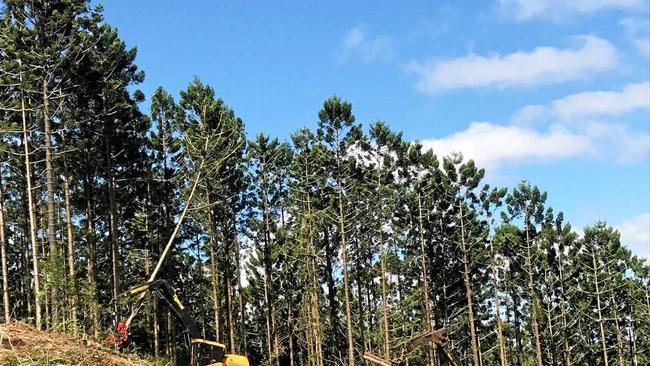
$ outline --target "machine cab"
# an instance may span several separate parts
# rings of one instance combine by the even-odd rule
[[[191,342],[191,366],[250,366],[247,357],[238,355],[229,354],[225,354],[225,345],[217,342],[203,339],[193,339]]]
[[[191,366],[206,366],[215,365],[219,362],[220,364],[225,358],[225,345],[217,342],[201,339],[191,339]]]

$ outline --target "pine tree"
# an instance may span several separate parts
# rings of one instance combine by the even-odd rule
[[[374,227],[370,230],[375,233],[370,235],[370,240],[376,241],[376,246],[379,254],[380,270],[381,314],[381,337],[383,344],[384,359],[391,359],[390,315],[389,302],[389,274],[386,263],[389,250],[389,242],[394,231],[392,219],[398,200],[399,185],[395,180],[392,174],[396,164],[396,152],[403,143],[401,134],[392,132],[385,123],[379,121],[370,127],[371,143],[368,148],[368,169],[372,176],[368,179],[372,181],[368,201],[368,212],[374,213],[369,219]]]
[[[337,97],[332,97],[323,102],[323,107],[319,112],[318,134],[319,138],[326,147],[328,169],[330,174],[334,199],[331,215],[336,225],[337,240],[341,249],[343,278],[344,308],[346,322],[347,348],[347,362],[349,366],[355,366],[355,356],[354,337],[353,333],[351,284],[349,272],[349,239],[351,235],[349,230],[353,227],[350,222],[355,219],[347,198],[353,183],[351,177],[351,167],[348,155],[348,150],[359,137],[360,127],[354,124],[355,118],[352,112],[350,103],[343,101]]]
[[[151,134],[150,139],[152,159],[151,163],[152,175],[148,190],[152,207],[151,213],[151,226],[148,230],[153,239],[147,249],[147,253],[153,258],[157,258],[160,254],[162,249],[161,245],[169,238],[173,230],[173,219],[178,213],[179,206],[173,203],[178,199],[178,189],[174,180],[179,174],[178,162],[180,151],[180,143],[176,136],[179,126],[179,109],[172,96],[159,86],[151,98],[151,118],[155,133]],[[153,344],[154,356],[159,357],[161,348],[159,309],[161,309],[157,298],[151,298],[151,302],[153,337]],[[176,264],[172,264],[167,268],[174,268]],[[146,275],[150,276],[151,272],[147,271]]]
[[[292,236],[298,243],[297,253],[306,258],[298,267],[301,288],[306,293],[299,307],[299,322],[304,332],[304,337],[306,345],[306,358],[310,366],[323,366],[325,361],[323,325],[321,320],[320,299],[320,283],[318,277],[318,270],[321,254],[318,249],[316,243],[322,211],[315,204],[322,174],[322,165],[317,163],[323,157],[323,146],[316,143],[314,134],[307,129],[302,129],[292,135],[293,146],[295,151],[290,170],[290,195],[291,205],[288,213],[293,216],[295,221]],[[330,312],[333,305],[330,297]],[[329,285],[330,290],[334,287]]]
[[[512,191],[506,198],[508,215],[503,215],[504,222],[516,218],[522,218],[524,227],[524,236],[521,251],[521,255],[524,262],[523,269],[526,274],[526,279],[527,295],[531,302],[530,316],[535,350],[536,362],[538,366],[543,366],[540,330],[539,326],[541,310],[539,295],[537,292],[536,285],[534,278],[538,278],[536,272],[538,256],[538,244],[536,238],[538,234],[537,225],[541,223],[544,218],[544,205],[547,196],[546,192],[542,192],[536,187],[532,187],[523,181],[519,186]]]
[[[450,181],[450,193],[453,197],[453,206],[456,213],[455,221],[457,229],[455,234],[462,267],[464,291],[466,300],[468,324],[473,366],[482,364],[477,333],[477,310],[474,287],[475,282],[484,282],[478,278],[480,274],[476,264],[483,261],[486,255],[484,241],[485,235],[481,234],[486,230],[476,218],[478,199],[474,191],[479,185],[484,173],[482,169],[478,170],[472,160],[462,164],[462,155],[445,159],[445,172]]]
[[[390,359],[414,333],[448,326],[454,348],[472,365],[643,365],[649,363],[650,269],[646,261],[631,254],[616,231],[602,222],[587,228],[580,240],[562,213],[546,205],[546,193],[524,181],[506,196],[506,190],[482,186],[483,170],[457,153],[442,158],[377,121],[366,131],[356,123],[351,104],[335,96],[324,101],[315,132],[306,128],[291,134],[291,144],[262,133],[249,142],[242,122],[210,86],[195,78],[180,94],[179,103],[160,86],[151,97],[149,117],[139,109],[145,95],[133,88],[145,77],[135,64],[136,53],[102,17],[102,9],[84,0],[39,1],[5,0],[0,7],[0,263],[2,278],[3,320],[30,320],[37,326],[100,335],[117,319],[117,296],[125,288],[149,278],[167,278],[173,282],[198,321],[205,337],[225,342],[230,351],[246,354],[253,364],[322,366],[337,363],[358,364],[361,351],[371,351]],[[133,340],[147,339],[133,347],[180,364],[188,361],[181,350],[183,334],[169,312],[149,297],[142,317],[129,318]],[[404,355],[411,365],[446,365],[441,353],[429,345]]]
[[[260,210],[251,217],[252,229],[262,245],[261,250],[264,272],[264,285],[267,331],[267,345],[269,352],[268,360],[279,366],[279,351],[280,346],[277,320],[279,316],[275,305],[278,301],[276,293],[276,281],[274,280],[275,264],[280,249],[278,241],[281,228],[281,210],[282,200],[286,193],[282,191],[284,175],[280,164],[288,164],[289,147],[285,144],[281,144],[277,138],[272,140],[260,133],[249,145],[249,158],[251,162],[252,175],[250,182],[252,205]]]
[[[237,229],[237,216],[241,206],[240,196],[243,173],[243,163],[242,159],[245,142],[243,135],[243,123],[220,99],[216,99],[212,88],[195,79],[181,95],[180,106],[183,112],[183,120],[181,127],[184,170],[188,181],[201,186],[197,191],[198,212],[199,220],[207,228],[213,243],[220,241],[222,245],[220,258],[223,260],[226,318],[229,346],[236,351],[234,307],[232,282],[239,278],[239,271]],[[210,252],[213,269],[213,286],[217,286],[216,271],[219,266],[212,252]],[[213,296],[213,307],[217,318],[220,305],[218,300]],[[239,312],[242,316],[243,303],[240,302]],[[213,226],[216,222],[219,226],[219,230]],[[236,263],[234,270],[230,263]],[[216,329],[218,335],[221,329]]]

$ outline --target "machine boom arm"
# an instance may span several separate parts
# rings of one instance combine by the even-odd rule
[[[200,328],[189,312],[179,299],[175,289],[165,280],[154,280],[129,290],[128,293],[133,296],[137,295],[143,292],[150,291],[154,293],[169,306],[182,322],[186,329],[191,339],[201,338]]]

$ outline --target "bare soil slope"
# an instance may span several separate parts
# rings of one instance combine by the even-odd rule
[[[119,353],[95,342],[84,340],[67,335],[50,332],[39,332],[34,328],[22,323],[0,324],[0,365],[5,366],[65,365],[88,366],[100,365],[104,366],[157,366],[155,363]]]

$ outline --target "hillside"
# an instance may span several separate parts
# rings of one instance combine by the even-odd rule
[[[0,365],[32,366],[39,365],[74,365],[137,366],[154,366],[158,364],[149,361],[138,359],[134,357],[120,354],[97,343],[88,341],[62,334],[50,332],[39,332],[34,328],[23,323],[14,323],[6,325],[0,325]]]

